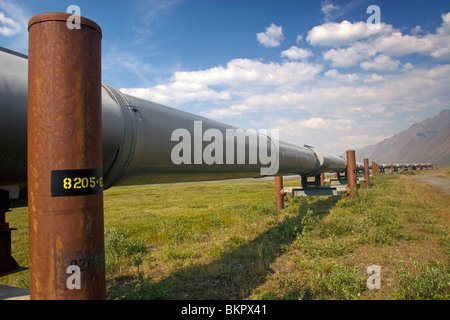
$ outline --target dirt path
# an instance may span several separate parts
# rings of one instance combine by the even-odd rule
[[[413,176],[413,177],[422,182],[426,183],[432,187],[441,189],[441,190],[447,194],[450,194],[450,178],[442,177],[436,177],[432,175],[436,172],[431,171],[431,172],[421,175]]]

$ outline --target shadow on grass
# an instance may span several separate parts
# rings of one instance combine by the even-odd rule
[[[309,204],[305,201],[299,201],[300,205],[298,212],[295,216],[287,218],[261,234],[253,240],[237,247],[233,247],[219,258],[205,265],[198,265],[184,268],[173,273],[168,277],[156,282],[149,278],[127,276],[118,277],[109,282],[108,289],[109,299],[123,299],[164,300],[172,299],[181,300],[185,299],[212,300],[218,299],[225,300],[244,299],[248,297],[253,290],[265,282],[267,276],[274,272],[270,268],[270,264],[283,253],[285,247],[291,244],[302,230],[302,220],[308,208],[314,207],[314,214],[322,218],[328,214],[340,197],[329,197],[317,201],[313,204]]]

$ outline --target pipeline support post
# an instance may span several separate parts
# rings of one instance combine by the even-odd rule
[[[15,228],[10,228],[8,222],[6,222],[6,213],[10,211],[9,192],[0,188],[0,276],[6,275],[26,269],[20,267],[12,256],[11,247],[11,231],[16,230]]]
[[[322,182],[321,183],[322,179],[321,174],[316,174],[315,177],[314,183],[316,188],[319,188],[320,187]]]
[[[30,299],[35,300],[94,300],[106,299],[104,244],[102,147],[101,44],[102,32],[100,27],[93,21],[80,16],[80,28],[68,29],[67,22],[71,13],[41,13],[29,20],[28,139],[28,177],[30,268]]]
[[[281,210],[284,209],[284,201],[283,178],[282,176],[275,176],[275,194],[276,204],[277,208]]]
[[[369,161],[366,157],[363,161],[364,161],[364,167],[365,185],[366,189],[370,189],[370,180],[369,165]]]
[[[356,166],[356,162],[355,151],[353,150],[347,150],[346,152],[347,164],[347,175],[348,181],[347,192],[350,198],[355,198],[357,195],[357,187]]]

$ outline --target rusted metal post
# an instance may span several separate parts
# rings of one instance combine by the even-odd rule
[[[369,189],[370,187],[370,182],[369,165],[369,161],[366,157],[364,160],[364,167],[365,185],[366,189]]]
[[[395,165],[391,164],[391,174],[395,173],[394,172],[394,166]]]
[[[320,186],[325,186],[325,173],[321,173],[320,180]]]
[[[357,187],[356,166],[356,162],[355,151],[353,150],[347,150],[346,152],[347,164],[347,175],[348,181],[347,192],[350,198],[355,198],[357,195]]]
[[[373,160],[372,162],[372,176],[375,176],[376,174],[376,164]]]
[[[29,209],[30,299],[106,299],[104,249],[102,146],[101,86],[101,29],[95,22],[79,16],[80,29],[67,27],[71,13],[44,13],[33,17],[29,22],[28,139],[28,189]]]
[[[283,177],[281,176],[275,176],[275,192],[276,204],[277,208],[281,210],[284,209],[284,202],[283,181]]]

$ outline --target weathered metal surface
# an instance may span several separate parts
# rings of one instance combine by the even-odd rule
[[[281,176],[275,176],[275,194],[276,204],[277,208],[281,210],[284,209],[284,193],[282,192],[283,190],[283,177]]]
[[[372,161],[372,176],[376,176],[378,174],[377,169],[376,162],[374,161]]]
[[[353,150],[348,150],[346,151],[347,163],[347,170],[348,184],[348,188],[347,192],[350,198],[353,198],[357,196],[357,183],[356,166],[356,162],[355,151]]]
[[[30,299],[106,299],[104,256],[103,194],[101,190],[101,177],[88,174],[102,169],[101,60],[101,28],[91,20],[81,18],[81,29],[69,29],[66,23],[70,15],[65,13],[45,13],[33,17],[29,22],[28,158],[29,239],[30,247]],[[80,289],[69,280],[72,276],[80,278]],[[55,181],[55,173],[66,172],[67,176]],[[55,196],[54,190],[67,192],[68,196]],[[79,272],[72,266],[77,264]]]
[[[364,161],[364,171],[365,185],[366,189],[370,189],[370,178],[369,159],[365,158]]]

